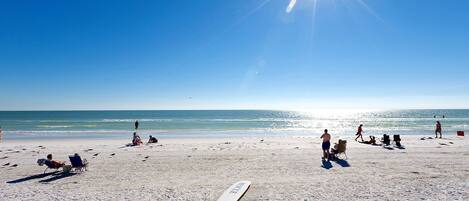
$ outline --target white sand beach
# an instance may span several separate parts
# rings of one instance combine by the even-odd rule
[[[249,180],[253,184],[241,200],[469,200],[469,139],[462,137],[447,137],[443,139],[432,139],[420,140],[421,136],[402,136],[402,143],[406,149],[386,149],[382,147],[357,143],[348,136],[347,160],[323,164],[321,158],[320,138],[314,137],[268,137],[261,143],[258,138],[188,139],[162,139],[158,144],[129,147],[123,146],[129,141],[115,140],[60,140],[27,142],[23,141],[1,142],[0,147],[0,200],[215,200],[233,183],[240,180]],[[56,160],[68,161],[68,154],[78,153],[89,161],[88,171],[77,174],[64,175],[56,173],[41,175],[45,168],[36,164],[37,159],[46,157],[51,152]],[[333,136],[334,143],[339,138]]]

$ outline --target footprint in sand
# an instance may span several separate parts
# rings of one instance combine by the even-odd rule
[[[9,163],[7,163],[2,166],[7,166],[11,164]]]
[[[455,144],[453,142],[449,142],[449,144]]]
[[[7,156],[3,156],[5,157],[1,157],[0,159],[5,159],[9,157]]]
[[[98,153],[97,153],[92,156],[98,156],[100,154]]]
[[[115,153],[112,153],[111,156],[115,156]]]
[[[145,159],[148,159],[149,157],[150,156],[146,156]]]
[[[17,167],[18,165],[19,164],[14,164],[9,167]]]
[[[447,144],[445,143],[440,143],[438,144],[447,146]]]
[[[142,162],[145,162],[147,160],[142,160]]]

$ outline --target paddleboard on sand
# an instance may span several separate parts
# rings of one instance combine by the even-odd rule
[[[243,196],[250,186],[251,182],[249,181],[241,181],[237,182],[231,186],[219,197],[217,201],[237,201]]]

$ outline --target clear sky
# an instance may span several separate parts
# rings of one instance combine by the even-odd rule
[[[0,1],[0,110],[131,109],[310,109],[318,108],[371,109],[416,108],[469,108],[469,0],[298,0],[289,13],[286,9],[291,0],[210,0],[190,1],[182,0],[160,1],[95,1],[53,1]]]

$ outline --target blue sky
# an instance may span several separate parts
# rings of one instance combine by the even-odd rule
[[[215,0],[187,1],[0,1],[0,110],[133,109],[323,109],[465,108],[469,108],[469,21],[469,2],[464,0],[316,0],[298,0],[291,13],[285,12],[290,0],[249,0],[237,1]]]

